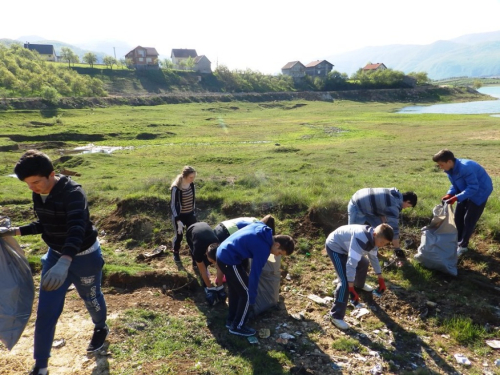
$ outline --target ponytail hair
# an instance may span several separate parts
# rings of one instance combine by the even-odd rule
[[[170,189],[171,191],[173,187],[181,188],[181,183],[182,185],[183,178],[185,178],[191,174],[196,173],[196,171],[193,167],[189,166],[185,166],[180,174],[178,174],[172,182]]]

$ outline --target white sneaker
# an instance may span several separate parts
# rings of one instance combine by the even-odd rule
[[[338,328],[342,330],[345,330],[349,328],[349,325],[344,321],[340,319],[338,319],[330,318],[331,322]]]
[[[372,292],[374,289],[373,287],[368,284],[364,284],[364,285],[361,289],[364,291],[368,292]]]
[[[457,250],[457,257],[460,257],[468,251],[468,248],[466,247],[458,247]]]

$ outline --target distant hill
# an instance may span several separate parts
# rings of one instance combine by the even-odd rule
[[[415,72],[427,72],[430,79],[440,79],[461,76],[477,77],[500,76],[500,31],[495,32],[465,35],[449,41],[437,41],[428,45],[393,45],[373,47],[367,47],[346,53],[328,56],[324,58],[336,66],[333,69],[350,75],[369,62],[376,63],[383,63],[389,68],[402,71],[406,73]]]

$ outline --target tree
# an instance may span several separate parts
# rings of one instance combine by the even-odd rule
[[[104,64],[112,69],[114,67],[112,66],[116,64],[116,59],[114,57],[110,56],[105,56],[103,60]]]
[[[170,59],[166,58],[161,61],[161,65],[163,69],[172,70],[174,66],[173,62]]]
[[[480,89],[483,85],[481,81],[477,79],[473,81],[473,88],[476,90]]]
[[[91,68],[93,68],[93,65],[97,62],[97,58],[96,54],[95,54],[91,52],[87,52],[83,57],[83,62],[84,62],[90,65]]]
[[[187,70],[193,70],[195,65],[195,61],[190,55],[186,61],[185,60],[185,65]]]
[[[426,72],[412,72],[407,75],[417,80],[417,85],[427,84],[430,81]]]
[[[79,59],[78,57],[70,48],[66,47],[62,47],[61,50],[61,57],[63,61],[68,61],[68,67],[70,67],[72,62],[74,63],[79,61]]]

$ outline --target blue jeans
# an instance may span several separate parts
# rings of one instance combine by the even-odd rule
[[[70,285],[74,284],[88,311],[96,328],[102,328],[106,325],[107,307],[101,289],[102,270],[104,263],[99,243],[97,240],[92,247],[96,250],[84,255],[78,255],[74,257],[69,268],[67,279],[62,286],[53,291],[45,291],[40,287],[39,300],[35,325],[34,346],[34,358],[39,367],[47,367],[55,331],[56,324],[63,310],[67,290]],[[42,277],[52,267],[56,264],[60,257],[59,253],[50,248],[42,258]]]

